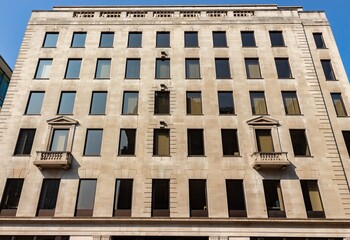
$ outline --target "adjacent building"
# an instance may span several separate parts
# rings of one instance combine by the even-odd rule
[[[12,74],[12,70],[5,61],[0,54],[0,111],[1,111],[8,87]]]
[[[322,11],[305,11],[300,7],[281,7],[274,5],[202,5],[198,6],[160,6],[56,7],[48,11],[34,11],[28,24],[9,89],[9,93],[0,116],[0,239],[143,240],[222,240],[345,239],[350,237],[349,155],[350,151],[350,92],[349,83],[327,18]]]

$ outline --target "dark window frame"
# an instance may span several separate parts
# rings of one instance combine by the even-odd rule
[[[139,91],[124,91],[123,94],[122,111],[121,115],[138,115],[139,105]],[[130,113],[126,111],[124,111],[124,108],[127,106],[124,104],[128,104],[126,102],[126,94],[129,94],[127,93],[132,93],[137,94],[137,100],[136,107],[137,105],[136,112],[137,113]]]
[[[155,79],[171,79],[171,62],[169,58],[157,58],[155,64]],[[164,61],[168,63],[168,66],[169,70],[165,77],[161,77],[162,73],[161,75],[160,70],[158,75],[158,67],[160,67],[160,65],[158,65],[158,62],[162,62]]]
[[[94,79],[99,80],[109,80],[111,77],[112,59],[110,58],[97,58],[95,70]],[[98,77],[97,74],[99,63],[99,61],[109,61],[109,70],[108,77]]]
[[[18,133],[13,155],[20,156],[30,156],[31,154],[31,153],[35,138],[36,130],[35,128],[21,128]],[[25,131],[32,131],[33,137],[32,137],[33,139],[31,143],[27,146],[27,140],[28,136],[26,136],[26,140],[24,144],[23,145],[22,150],[20,151],[17,150],[19,147],[20,142],[19,142],[21,135],[22,131],[23,133]],[[29,153],[23,153],[26,148],[30,148]]]
[[[59,35],[59,32],[46,32],[44,38],[43,45],[42,43],[42,48],[57,48],[57,44]],[[46,43],[48,35],[57,35],[56,38],[55,42],[55,46],[46,46]]]
[[[37,64],[34,76],[35,81],[36,80],[46,80],[50,79],[51,76],[47,77],[40,77],[38,76],[38,72],[41,61],[51,61],[51,67],[49,75],[51,75],[52,67],[53,63],[53,59],[51,58],[39,58]]]
[[[323,70],[324,76],[326,81],[337,81],[337,79],[333,68],[332,63],[330,59],[321,59],[321,65]]]
[[[169,217],[170,215],[170,179],[152,179],[152,188],[151,215],[153,217]],[[167,196],[159,196],[158,194],[160,191],[162,195],[163,191],[165,191],[165,195],[167,195]],[[165,189],[161,188],[165,187]]]
[[[170,156],[170,129],[166,129],[162,128],[160,129],[154,129],[153,134],[153,156],[158,156],[163,157]],[[168,140],[168,144],[167,154],[161,154],[160,155],[158,147],[159,139],[160,138],[156,138],[162,133],[167,133]]]
[[[233,92],[231,91],[218,91],[218,103],[219,111],[219,115],[235,115],[234,99]],[[229,108],[225,111],[221,110],[223,108],[219,107],[223,105],[219,103],[223,101],[223,100],[220,101],[221,97],[220,99],[220,94],[230,94],[232,98],[232,107],[227,107]]]
[[[207,180],[205,179],[189,179],[189,203],[190,217],[208,217],[208,199]],[[201,198],[198,196],[203,194],[204,195],[204,199]],[[204,187],[204,189],[199,189],[197,188],[201,188]]]
[[[229,58],[215,58],[215,67],[216,79],[222,80],[228,79],[232,79],[231,69],[230,62]],[[225,74],[225,76],[220,74],[219,73],[219,68],[218,70],[219,62],[220,60],[221,62],[225,61],[225,69],[225,73],[228,73],[228,75]],[[228,67],[227,70],[226,67],[227,67]],[[227,62],[227,66],[226,65]]]
[[[261,70],[259,58],[245,58],[244,61],[245,59],[246,75],[247,79],[263,79],[261,72]],[[250,72],[249,65],[250,67],[249,62],[252,63],[252,61],[256,61],[257,64],[254,65],[259,67],[258,68],[259,76],[257,77],[252,77]]]
[[[102,146],[103,140],[103,129],[101,128],[88,128],[87,127],[85,136],[84,147],[83,156],[86,157],[100,157],[101,155]],[[99,153],[97,154],[87,154],[87,143],[89,131],[101,131],[101,137]]]
[[[222,152],[224,157],[230,157],[235,156],[233,157],[238,157],[240,156],[239,141],[237,133],[237,129],[232,129],[222,128],[221,130],[221,134]],[[230,136],[231,134],[230,138],[231,138],[228,143],[226,142],[225,141],[229,134]]]
[[[316,48],[319,49],[327,49],[327,47],[324,40],[323,35],[323,33],[321,32],[316,32],[312,34],[314,35],[313,36]]]
[[[280,182],[280,180],[263,180],[263,186],[265,198],[265,200],[268,216],[270,218],[286,218],[286,214],[284,201],[282,188]],[[280,190],[280,195],[279,197],[278,191],[278,187]]]
[[[119,139],[118,152],[118,156],[136,156],[136,151],[137,133],[137,129],[135,128],[121,128],[120,130]],[[134,143],[130,145],[134,148],[129,150],[133,150],[131,152],[123,153],[122,154],[121,145],[122,135],[122,131],[128,131],[126,130],[133,131],[134,133]]]
[[[96,199],[97,180],[98,179],[91,179],[87,178],[85,179],[80,179],[79,182],[78,190],[77,195],[75,207],[75,212],[74,216],[77,217],[92,217],[95,205]],[[92,209],[78,209],[79,198],[80,196],[81,191],[81,187],[82,181],[93,181],[95,182],[94,195],[92,205]]]
[[[199,58],[186,58],[185,61],[185,78],[188,79],[201,79],[201,75],[200,60]],[[198,63],[198,73],[193,74],[195,75],[199,75],[197,76],[192,77],[190,73],[189,66],[190,61],[192,61],[194,64],[195,60],[197,65]]]
[[[108,92],[106,91],[93,91],[91,97],[89,112],[89,115],[106,115],[107,105]],[[93,108],[94,99],[95,95],[93,94],[105,94],[105,98],[104,109],[103,114],[102,112],[100,113],[96,113],[92,112]]]
[[[322,200],[318,185],[318,181],[316,180],[300,180],[300,181],[302,192],[304,202],[307,215],[308,218],[325,218],[325,214]],[[310,190],[310,185],[314,185],[317,189],[319,200],[318,198],[320,206],[322,209],[317,210],[313,209],[312,199],[311,199],[309,194]]]
[[[130,217],[131,215],[133,195],[133,179],[129,179],[119,178],[121,179],[116,179],[115,186],[114,191],[115,189],[114,196],[114,202],[113,207],[114,211],[113,216],[116,217]],[[117,192],[118,182],[120,180],[119,189],[120,187],[119,192]],[[130,202],[128,201],[120,203],[123,199],[125,201],[126,199],[131,201]]]
[[[267,103],[265,93],[265,91],[251,91],[249,92],[251,105],[252,115],[269,115]],[[251,96],[254,94],[263,94],[264,104],[265,108],[263,112],[258,112],[256,109],[257,105],[256,107],[253,100],[254,98],[254,96]],[[259,97],[258,95],[257,97]]]
[[[306,130],[304,129],[289,129],[290,137],[292,145],[294,157],[309,157],[313,156],[311,154],[309,142],[307,137]],[[299,138],[298,141],[294,140],[293,142],[293,137],[297,137],[296,136],[295,134],[301,134],[302,131],[304,139],[303,140],[305,145],[303,147],[299,147],[302,143]],[[304,149],[305,153],[306,154],[298,154],[300,153],[300,149]],[[300,136],[302,135],[298,135]]]
[[[242,47],[247,48],[256,48],[257,46],[255,38],[255,32],[253,31],[241,31],[241,35]],[[252,37],[252,39],[247,39],[248,37]],[[253,34],[249,36],[248,34]],[[252,41],[251,43],[248,41]],[[247,41],[249,42],[246,42]]]
[[[80,75],[82,64],[82,59],[80,58],[69,58],[67,61],[66,68],[64,76],[64,79],[80,79]],[[72,77],[67,77],[67,75],[69,71],[69,67],[71,60],[72,62],[75,61],[80,61],[80,65],[78,76]]]
[[[81,31],[83,32],[76,31],[78,32],[73,32],[72,36],[71,45],[70,43],[70,48],[85,48],[87,33],[88,32]],[[74,47],[74,42],[75,34],[84,34],[85,36],[84,40],[84,44],[83,45],[75,46]]]
[[[204,157],[205,155],[205,148],[204,133],[204,129],[201,129],[197,128],[195,129],[187,129],[187,143],[188,157],[195,157],[199,156],[200,157]],[[202,148],[197,152],[194,152],[194,150],[192,150],[192,145],[193,143],[190,138],[194,137],[198,137],[199,135],[195,136],[190,136],[191,134],[195,134],[195,133],[199,134],[199,132],[201,133],[200,136],[201,135],[199,140],[201,140],[197,142],[201,145],[198,147]],[[194,147],[194,148],[198,150],[198,148]]]
[[[342,94],[339,92],[332,92],[331,95],[332,102],[334,107],[334,110],[338,118],[339,117],[348,117],[347,111],[343,100]],[[337,110],[339,110],[337,106],[336,100],[338,100],[340,104],[342,113]]]
[[[350,159],[350,130],[343,130],[342,133],[346,149],[347,149],[348,155]]]
[[[157,31],[156,34],[156,48],[170,48],[171,46],[170,31]],[[168,43],[166,44],[162,43],[162,45],[160,41],[165,39],[160,39],[163,34],[164,36],[168,35],[167,37],[168,39],[164,40]]]
[[[246,198],[244,188],[243,179],[227,179],[225,180],[226,186],[226,190],[227,202],[229,217],[247,217],[246,204]]]
[[[4,191],[2,195],[0,209],[0,215],[5,216],[15,216],[17,211],[18,205],[20,201],[23,189],[24,182],[24,178],[7,178],[5,186]],[[14,189],[13,188],[15,187],[20,189],[16,189],[14,190],[19,190],[16,196],[16,192],[14,193],[13,194]],[[15,200],[15,202],[13,203],[9,203],[10,200]],[[11,184],[15,186],[10,186]]]
[[[227,42],[227,38],[226,31],[213,31],[212,33],[213,47],[216,48],[227,48],[228,46]]]
[[[128,39],[127,48],[142,48],[142,32],[134,31],[132,31],[128,33]],[[133,34],[141,35],[140,40],[140,44],[138,44],[135,46],[131,46],[130,41],[130,36],[134,35]]]
[[[284,58],[284,57],[282,58],[275,58],[275,65],[277,74],[277,78],[280,79],[294,79],[291,67],[289,60],[289,58]],[[284,69],[281,69],[281,65],[279,65],[278,66],[278,61],[281,64],[281,61],[284,61],[285,66],[288,66],[288,70],[287,68],[289,74],[284,73]],[[286,63],[288,64],[285,64]]]
[[[186,114],[189,115],[203,115],[203,109],[202,92],[200,91],[186,91]],[[200,112],[196,113],[195,110],[192,110],[191,100],[192,98],[188,95],[190,94],[199,94],[200,100]]]
[[[113,32],[109,32],[105,31],[107,32],[101,32],[100,36],[99,47],[100,48],[113,48],[114,46],[114,39],[115,33]],[[104,46],[106,45],[101,46],[103,42],[103,36],[106,35],[113,35],[112,44],[113,45]]]
[[[274,31],[269,31],[269,35],[271,44],[271,47],[286,47],[283,35],[283,31],[273,30]],[[281,38],[276,41],[278,42],[274,42],[274,38],[273,38],[272,34],[281,34],[277,37],[279,38]]]
[[[283,104],[286,116],[287,115],[295,116],[299,115],[302,115],[298,98],[297,93],[296,91],[283,91],[281,92]],[[296,95],[292,97],[289,97],[293,99],[293,108],[295,113],[293,113],[289,112],[286,100],[288,99],[288,95],[287,97],[286,94],[292,94]]]
[[[44,101],[45,93],[45,91],[31,91],[29,94],[29,95],[26,106],[25,110],[24,115],[41,115],[42,106]],[[43,94],[40,107],[40,111],[37,113],[28,113],[28,108],[29,108],[32,97],[33,94],[37,94],[35,93],[39,93]]]
[[[56,115],[73,115],[75,102],[76,95],[76,91],[61,91],[59,102]],[[74,93],[74,99],[72,105],[72,109],[71,113],[62,113],[60,110],[62,102],[63,96],[64,94],[68,94],[70,93]]]
[[[199,48],[198,33],[198,31],[185,31],[184,34],[184,47],[187,48]],[[185,37],[191,37],[188,35],[192,35],[190,34],[196,35],[196,39],[195,44],[191,43],[190,45],[190,39]]]
[[[44,178],[42,183],[39,200],[38,203],[36,216],[53,216],[55,211],[60,185],[60,183],[61,179],[48,178]],[[57,189],[54,189],[50,188],[51,191],[50,191],[51,194],[47,194],[47,189],[46,192],[44,192],[45,183],[49,185],[49,182],[55,183],[54,186],[58,181],[58,185]],[[53,200],[54,202],[50,204],[55,206],[44,206],[46,201],[45,200],[44,198],[51,197],[51,198],[54,197],[55,195],[55,199]],[[49,188],[46,185],[46,189]],[[51,190],[56,190],[54,191]]]
[[[156,91],[155,94],[154,110],[154,114],[157,115],[169,115],[170,113],[170,91]],[[167,104],[166,109],[168,111],[160,110],[163,107],[159,105],[162,105],[156,100],[161,100],[159,99],[158,99],[157,94],[163,95],[161,94],[167,95]]]
[[[125,70],[125,74],[124,78],[127,79],[141,79],[140,75],[141,73],[141,59],[139,58],[128,58],[126,59]],[[130,63],[134,61],[138,61],[138,73],[136,77],[132,77],[128,76],[129,71],[128,72],[129,67],[134,67],[134,65]],[[128,65],[131,64],[132,66]]]

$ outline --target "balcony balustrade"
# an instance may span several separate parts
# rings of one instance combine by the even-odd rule
[[[290,163],[287,157],[287,153],[285,152],[256,152],[252,154],[253,160],[254,158],[253,168],[257,170],[264,169],[281,169],[283,170],[287,168],[290,164]]]
[[[37,158],[34,162],[34,166],[35,165],[40,169],[45,169],[43,168],[49,169],[56,168],[61,168],[66,170],[70,168],[71,166],[73,156],[72,156],[71,152],[65,151],[56,152],[48,151],[37,151]]]

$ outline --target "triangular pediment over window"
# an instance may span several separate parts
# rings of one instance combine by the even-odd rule
[[[270,125],[278,125],[276,126],[280,125],[278,121],[278,120],[273,119],[265,116],[259,116],[259,117],[251,119],[252,120],[247,121],[247,124],[250,125],[264,125],[264,126],[268,125],[272,126]]]
[[[48,124],[51,125],[77,125],[79,122],[71,118],[64,116],[60,116],[52,119],[47,120]]]

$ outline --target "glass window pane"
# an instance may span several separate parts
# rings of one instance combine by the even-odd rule
[[[342,131],[343,136],[346,148],[348,152],[349,157],[350,155],[350,131]]]
[[[322,33],[313,33],[313,35],[315,42],[317,48],[321,49],[326,48],[323,38]]]
[[[154,132],[153,152],[153,155],[158,156],[169,156],[170,154],[170,133],[169,129],[155,129]]]
[[[303,196],[306,210],[309,211],[323,211],[323,208],[321,199],[320,194],[318,188],[317,181],[313,180],[300,180]]]
[[[132,196],[133,184],[133,180],[131,179],[118,179],[116,180],[115,199],[114,208],[115,210],[120,209],[127,210],[131,209],[132,203]]]
[[[326,80],[336,80],[330,60],[321,60],[321,62],[324,73]]]
[[[111,60],[109,59],[98,59],[97,62],[95,77],[95,78],[99,79],[100,78],[109,78],[110,76],[110,70]]]
[[[157,59],[156,62],[156,78],[159,79],[169,79],[170,77],[170,60],[168,59]]]
[[[227,47],[226,34],[226,32],[213,32],[213,46],[216,47]]]
[[[140,77],[140,59],[127,59],[126,65],[126,69],[125,78],[128,79],[139,79]]]
[[[166,210],[170,209],[169,203],[170,199],[169,188],[170,180],[168,179],[153,179],[152,182],[152,209],[159,210]]]
[[[122,114],[137,114],[138,112],[138,92],[124,92],[123,105],[123,110]]]
[[[243,184],[243,180],[226,180],[226,191],[227,195],[228,209],[231,210],[244,210],[246,209],[245,204],[244,191]]]
[[[43,182],[40,197],[39,202],[38,209],[55,209],[56,205],[59,188],[60,183],[60,179],[44,179]]]
[[[237,135],[237,130],[235,129],[222,129],[221,131],[222,143],[223,155],[237,156],[239,155],[239,151]]]
[[[87,131],[86,140],[85,144],[84,155],[97,156],[101,155],[100,154],[101,146],[102,142],[102,138],[103,130],[99,129],[88,129]]]
[[[187,110],[187,114],[202,114],[202,105],[201,96],[201,92],[187,92],[186,95]]]
[[[305,130],[303,129],[296,129],[292,130],[291,128],[290,133],[291,138],[294,154],[296,156],[310,156],[310,151],[308,145],[307,139],[305,134]]]
[[[185,47],[196,47],[200,46],[198,44],[198,32],[185,32]]]
[[[45,37],[43,45],[44,48],[52,48],[56,47],[57,42],[58,38],[58,33],[47,33],[46,32]]]
[[[31,153],[32,145],[33,143],[36,130],[34,129],[21,129],[19,133],[19,134],[16,145],[14,155],[30,154]]]
[[[1,204],[1,209],[17,209],[20,198],[24,180],[22,179],[7,179],[4,192],[2,197]]]
[[[285,46],[283,36],[282,31],[271,31],[269,32],[271,43],[271,45],[274,47],[281,47]]]
[[[105,114],[106,104],[107,96],[107,92],[93,92],[92,95],[91,105],[90,110],[90,114],[98,115],[99,114]]]
[[[68,59],[67,67],[66,71],[65,78],[79,78],[80,75],[81,63],[82,60],[80,59]]]
[[[259,63],[259,59],[245,59],[246,71],[247,77],[248,79],[261,78],[261,75]]]
[[[99,46],[103,48],[113,47],[114,35],[114,33],[112,32],[103,32],[102,34],[101,32],[100,44]]]
[[[42,105],[45,92],[31,92],[29,98],[27,105],[27,106],[25,114],[40,114],[41,112]]]
[[[230,69],[229,59],[220,59],[216,58],[215,60],[216,76],[217,79],[229,79],[231,78]]]
[[[170,47],[170,32],[157,32],[156,41],[156,47]]]
[[[252,109],[252,113],[255,115],[265,115],[269,113],[267,113],[267,109],[264,92],[250,92],[251,104]]]
[[[264,180],[263,183],[265,195],[266,204],[267,206],[267,210],[280,211],[284,211],[284,205],[283,201],[281,188],[279,180]]]
[[[119,155],[135,155],[135,149],[136,133],[136,129],[121,129],[120,134],[119,153]]]
[[[191,156],[199,155],[201,156],[205,154],[204,151],[203,130],[201,129],[188,129],[188,155]]]
[[[190,179],[189,182],[189,188],[190,206],[190,210],[203,210],[207,209],[206,188],[206,180],[198,179]]]
[[[73,32],[72,44],[71,42],[71,47],[75,48],[84,47],[85,45],[86,36],[86,32],[75,32],[74,34]]]
[[[186,78],[189,79],[199,79],[200,77],[200,68],[199,59],[187,59],[185,60],[186,66]]]
[[[96,180],[90,179],[87,180],[85,179],[80,181],[77,204],[76,209],[79,210],[92,210],[94,206],[95,195],[96,187]]]
[[[222,114],[234,114],[234,109],[233,96],[232,92],[218,92],[219,106],[219,113]]]
[[[292,78],[292,73],[290,67],[288,58],[275,58],[275,62],[277,71],[278,78]]]
[[[297,97],[296,92],[282,92],[282,96],[285,110],[285,113],[288,115],[299,115],[301,114],[299,106]]]
[[[51,142],[50,151],[67,151],[67,144],[69,133],[69,129],[55,129],[53,133]]]
[[[39,59],[39,60],[35,76],[34,78],[39,79],[48,79],[50,76],[52,65],[52,59]]]
[[[73,114],[74,103],[75,101],[76,92],[62,92],[61,95],[59,106],[57,114],[65,115],[66,114]]]
[[[263,152],[270,153],[274,152],[274,149],[273,142],[271,134],[271,130],[263,129],[257,129],[255,130],[257,143],[258,152]]]
[[[155,93],[155,108],[154,113],[157,114],[169,114],[170,112],[170,93],[165,91],[158,91],[156,92]]]
[[[342,98],[341,93],[331,93],[331,95],[333,103],[336,113],[338,117],[343,117],[347,116],[347,114]]]
[[[129,32],[128,47],[131,48],[138,48],[142,47],[142,32]]]
[[[252,31],[244,31],[246,32],[241,32],[242,46],[245,47],[256,47],[255,39],[254,34],[254,32]]]

